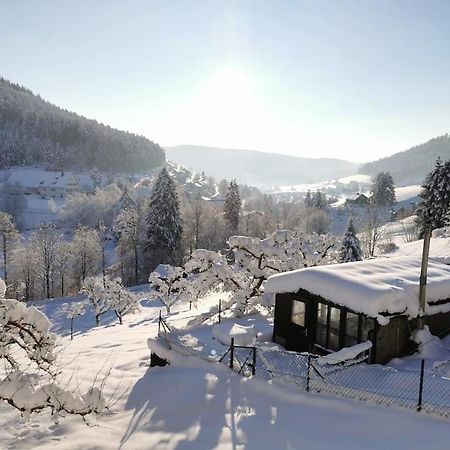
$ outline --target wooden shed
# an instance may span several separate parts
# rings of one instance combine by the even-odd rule
[[[375,259],[357,262],[309,268],[288,272],[271,277],[266,284],[266,292],[276,294],[273,340],[289,350],[326,354],[369,340],[372,342],[371,362],[384,363],[395,357],[405,356],[416,348],[410,337],[415,328],[419,311],[419,297],[420,259],[409,257]],[[425,321],[434,335],[442,336],[450,332],[450,267],[431,260],[428,269],[427,298]]]

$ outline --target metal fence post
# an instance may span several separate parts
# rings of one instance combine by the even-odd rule
[[[158,337],[160,336],[161,320],[161,309],[159,312],[158,327]]]
[[[253,351],[252,370],[252,376],[255,376],[256,370],[256,346],[253,347]]]
[[[221,299],[219,299],[219,303],[218,318],[218,322],[221,323]]]
[[[306,391],[309,392],[310,388],[310,373],[311,359],[311,355],[312,354],[308,353],[307,365],[307,369],[306,386]]]
[[[418,400],[417,411],[421,411],[422,407],[423,395],[424,373],[425,360],[423,358],[421,361],[420,377],[419,394]]]
[[[234,338],[231,338],[230,356],[230,369],[233,369],[234,365]]]

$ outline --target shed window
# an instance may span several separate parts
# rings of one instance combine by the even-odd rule
[[[358,343],[360,315],[351,312],[347,312],[346,316],[345,337],[344,346],[349,347],[355,345]]]
[[[327,344],[327,320],[328,306],[319,302],[318,307],[317,319],[316,334],[316,343],[322,347],[326,348]]]
[[[327,349],[336,350],[339,348],[339,337],[340,315],[340,309],[329,306],[329,336]]]
[[[368,340],[368,335],[369,331],[373,330],[375,326],[374,323],[374,319],[367,317],[362,317],[361,332],[361,340],[364,341]]]
[[[304,327],[305,325],[305,303],[300,301],[294,300],[292,303],[291,321],[296,324]]]
[[[340,312],[340,308],[333,307],[322,303],[318,303],[316,334],[316,344],[331,350],[337,350],[339,346]]]

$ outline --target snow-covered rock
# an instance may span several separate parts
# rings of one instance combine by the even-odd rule
[[[231,322],[220,323],[215,325],[212,330],[212,334],[214,338],[224,345],[231,345],[231,339],[234,338],[234,345],[253,346],[256,341],[257,334],[253,326],[243,326],[231,321]]]

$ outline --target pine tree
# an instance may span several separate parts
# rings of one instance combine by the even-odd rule
[[[183,230],[178,198],[175,183],[165,168],[163,168],[160,173],[155,183],[150,201],[147,219],[147,245],[149,269],[152,272],[158,264],[162,264],[181,265],[183,258],[182,244],[181,239]]]
[[[363,259],[363,255],[353,222],[352,218],[350,218],[347,229],[344,235],[342,245],[339,256],[339,261],[343,263],[348,262],[356,261],[360,261]]]
[[[317,190],[312,199],[312,207],[318,209],[326,209],[327,205],[327,202],[326,197],[323,193],[318,190]]]
[[[396,199],[394,182],[389,172],[380,172],[377,176],[371,190],[372,196],[372,203],[377,206],[389,206],[395,203]]]
[[[435,168],[427,175],[420,194],[421,199],[416,212],[420,226],[420,231],[419,235],[423,237],[425,229],[428,225],[433,229],[444,227],[448,222],[448,215],[450,211],[450,160],[444,163],[438,158],[435,164]]]
[[[311,192],[312,191],[308,190],[304,200],[305,207],[309,208],[313,208],[313,201],[312,197]]]
[[[237,184],[236,180],[232,180],[229,185],[226,195],[225,199],[224,212],[224,217],[229,227],[230,235],[237,234],[238,230],[242,202],[240,197],[238,184]]]
[[[4,212],[0,212],[0,247],[3,254],[3,276],[5,284],[8,286],[9,281],[8,276],[9,263],[11,258],[11,254],[14,247],[18,242],[20,237],[19,233],[10,215]]]

